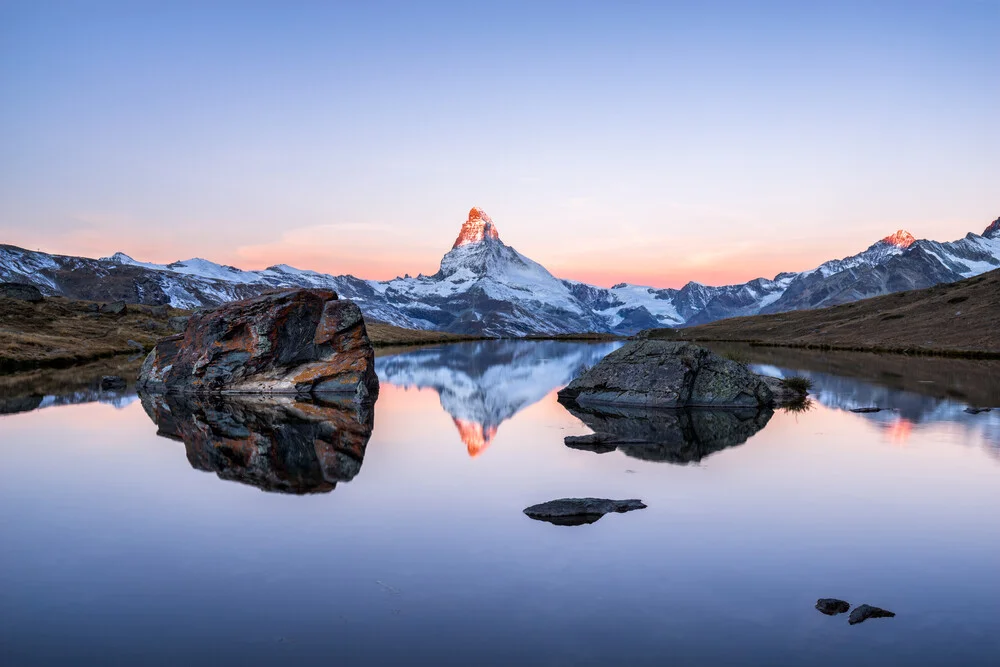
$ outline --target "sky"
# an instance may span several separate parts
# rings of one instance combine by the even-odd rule
[[[0,0],[0,243],[90,257],[123,251],[139,260],[165,262],[197,256],[251,270],[277,264],[377,279],[435,271],[473,205],[491,215],[504,241],[560,276],[607,286],[621,281],[673,288],[692,280],[719,285],[813,267],[828,259],[852,254],[902,227],[919,237],[949,240],[983,230],[1000,212],[1000,0],[867,2],[253,2]]]

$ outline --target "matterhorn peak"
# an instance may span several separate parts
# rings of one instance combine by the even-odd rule
[[[912,234],[905,230],[900,229],[894,233],[882,239],[882,241],[891,245],[904,249],[910,247],[916,240]]]
[[[488,238],[490,239],[499,240],[499,235],[491,218],[480,207],[473,207],[470,211],[467,219],[463,224],[459,234],[453,246],[453,249],[464,245],[481,242]]]

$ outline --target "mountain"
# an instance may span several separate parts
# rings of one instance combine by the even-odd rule
[[[375,284],[385,300],[397,307],[408,317],[428,327],[453,332],[499,336],[570,333],[607,330],[604,320],[579,301],[568,287],[543,267],[502,242],[493,221],[480,208],[472,208],[452,248],[442,259],[438,272],[431,276],[406,277]]]
[[[1000,217],[980,235],[972,233],[951,243],[917,239],[903,229],[880,240],[858,254],[825,262],[816,268],[798,273],[787,272],[734,285],[708,286],[692,281],[677,290],[620,283],[608,289],[557,277],[501,240],[496,223],[479,207],[471,209],[451,249],[443,256],[437,273],[382,281],[365,280],[349,275],[329,275],[279,264],[260,271],[247,271],[197,258],[162,265],[140,262],[121,252],[99,259],[53,255],[0,244],[0,281],[31,282],[47,294],[94,300],[122,300],[153,305],[168,304],[182,308],[210,306],[280,287],[325,287],[357,302],[368,318],[404,327],[500,337],[592,331],[629,334],[648,328],[693,326],[731,317],[817,308],[963,279],[1000,267]]]
[[[802,346],[853,350],[888,351],[912,353],[930,352],[970,357],[1000,356],[1000,268],[984,274],[954,282],[941,283],[928,288],[904,291],[859,300],[827,308],[791,311],[734,318],[681,329],[657,329],[646,332],[644,336],[674,340],[709,341],[753,341],[768,345]],[[887,265],[904,258],[905,254],[889,261]]]

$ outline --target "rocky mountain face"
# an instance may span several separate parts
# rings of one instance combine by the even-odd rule
[[[594,331],[630,334],[645,328],[695,325],[735,316],[815,308],[967,278],[1000,267],[1000,217],[983,231],[952,242],[918,240],[902,229],[855,255],[823,263],[815,269],[724,286],[708,286],[692,282],[679,289],[663,289],[622,283],[606,288],[558,278],[502,241],[496,224],[483,210],[473,207],[436,274],[374,282],[347,275],[336,276],[279,265],[259,271],[246,271],[197,258],[163,265],[140,262],[122,253],[99,259],[53,255],[0,244],[0,282],[34,283],[43,293],[84,299],[196,308],[249,297],[270,289],[295,287],[331,289],[360,306],[366,318],[405,327],[502,337]]]

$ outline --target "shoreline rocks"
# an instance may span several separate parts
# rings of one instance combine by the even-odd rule
[[[378,393],[378,381],[374,367],[374,354],[360,309],[351,301],[338,299],[336,292],[320,289],[293,289],[268,292],[249,299],[228,303],[212,310],[191,315],[182,334],[161,339],[143,363],[138,385],[142,391],[157,393],[209,394],[294,394],[333,393],[352,396],[357,401],[374,400]]]
[[[570,401],[580,405],[606,405],[653,408],[709,407],[714,408],[758,408],[772,406],[775,401],[774,393],[762,377],[754,373],[745,365],[722,357],[705,348],[691,343],[656,340],[636,340],[611,353],[595,366],[575,379],[558,394],[561,401]]]
[[[608,513],[623,513],[640,509],[646,509],[646,505],[639,499],[616,500],[595,498],[565,498],[546,502],[531,506],[523,510],[524,514],[533,519],[549,522],[555,525],[570,526],[576,526],[594,523]]]

